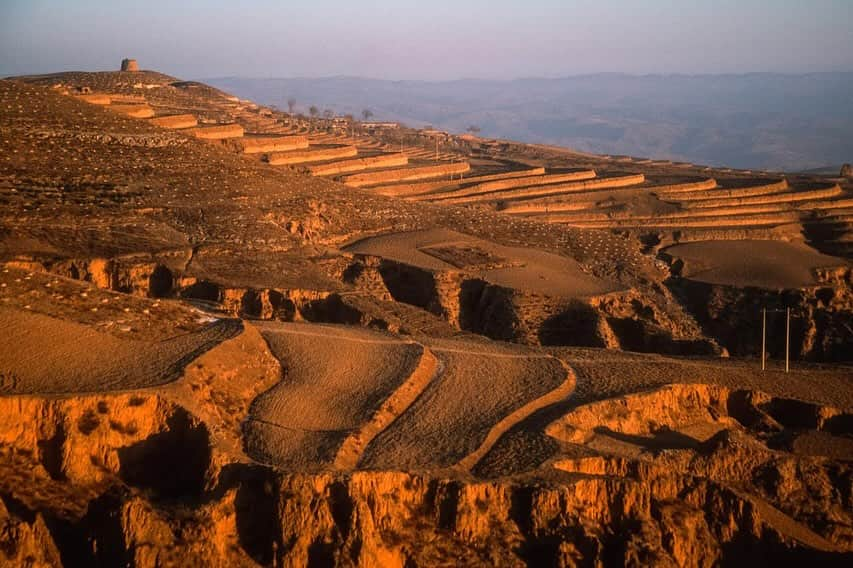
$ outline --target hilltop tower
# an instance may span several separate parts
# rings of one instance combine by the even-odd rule
[[[134,72],[139,71],[138,62],[134,59],[130,59],[126,58],[122,60],[121,67],[121,71],[127,71]]]

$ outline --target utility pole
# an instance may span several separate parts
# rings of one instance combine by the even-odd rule
[[[763,318],[762,325],[761,364],[761,370],[765,372],[766,366],[766,308],[762,309]]]
[[[788,373],[789,371],[789,367],[790,339],[790,306],[786,310],[786,342],[785,365],[785,372]]]

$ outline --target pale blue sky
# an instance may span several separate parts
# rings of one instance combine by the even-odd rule
[[[185,78],[224,76],[310,76],[352,75],[393,79],[423,79],[549,77],[601,72],[654,73],[708,73],[853,71],[853,0],[428,0],[300,0],[296,1],[182,0],[0,0],[0,76],[76,69],[93,70],[115,69],[124,56],[136,57],[142,66]]]

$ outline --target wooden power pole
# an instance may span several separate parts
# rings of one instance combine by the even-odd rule
[[[762,327],[762,332],[761,355],[761,369],[763,372],[766,368],[766,308],[762,309],[763,316]]]
[[[786,341],[785,364],[785,372],[788,373],[789,371],[790,347],[790,307],[786,309]]]

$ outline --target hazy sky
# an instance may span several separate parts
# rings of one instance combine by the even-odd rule
[[[0,76],[76,69],[91,70],[116,69],[124,56],[136,57],[142,66],[185,78],[224,76],[308,76],[353,75],[395,79],[507,78],[609,72],[648,73],[703,73],[853,71],[853,0],[303,0],[291,1],[243,0],[0,0]]]

